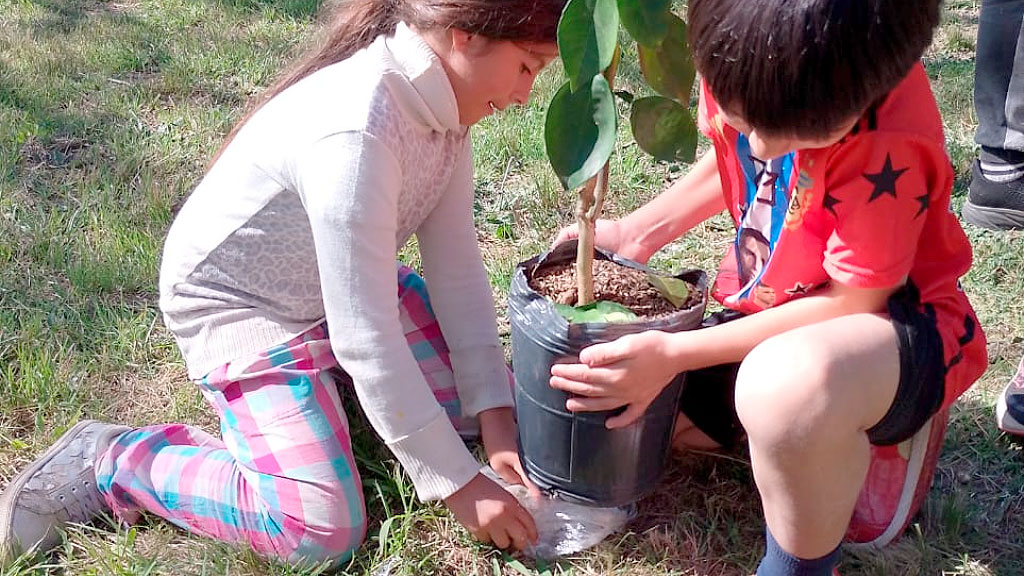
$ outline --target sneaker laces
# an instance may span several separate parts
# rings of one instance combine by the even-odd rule
[[[66,453],[52,460],[25,484],[26,493],[22,503],[32,509],[42,512],[55,513],[67,522],[86,523],[107,508],[107,504],[95,483],[94,460],[88,452],[91,447],[86,439],[76,439],[66,448]]]
[[[69,494],[61,493],[57,495],[57,502],[66,512],[68,516],[67,521],[75,523],[85,523],[91,520],[102,510],[107,506],[105,500],[96,487],[94,482],[87,480],[82,480],[80,485],[72,484],[69,489]]]

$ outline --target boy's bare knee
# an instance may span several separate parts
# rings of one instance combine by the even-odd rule
[[[766,340],[752,350],[742,362],[737,376],[735,398],[737,414],[749,436],[766,443],[805,442],[805,436],[816,433],[817,428],[827,426],[830,399],[827,390],[829,369],[827,356],[813,343],[797,334],[787,333]]]

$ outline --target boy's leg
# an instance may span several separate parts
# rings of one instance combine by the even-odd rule
[[[794,330],[765,341],[748,355],[737,374],[736,409],[747,433],[755,479],[762,498],[768,528],[781,548],[797,558],[812,559],[823,557],[834,551],[844,536],[871,460],[868,430],[884,419],[894,401],[900,381],[900,356],[898,336],[890,320],[883,316],[862,314],[847,316]]]
[[[399,264],[398,275],[399,313],[408,344],[412,351],[427,382],[438,401],[447,413],[457,431],[464,437],[473,438],[479,435],[479,425],[477,419],[464,416],[455,382],[449,350],[431,306],[425,281],[408,266]],[[515,382],[510,370],[508,376],[510,388]]]
[[[689,450],[717,450],[723,448],[722,444],[715,440],[694,423],[684,412],[680,411],[677,415],[671,443],[672,448],[681,452]]]
[[[707,367],[687,373],[679,404],[679,412],[676,419],[672,443],[674,449],[684,451],[688,449],[711,450],[722,448],[733,449],[745,436],[736,414],[734,396],[736,378],[740,363],[732,363]],[[702,321],[701,327],[705,328],[729,322],[742,317],[741,313],[726,309],[711,314]]]
[[[680,398],[680,410],[677,416],[672,443],[673,448],[683,451],[688,449],[713,450],[721,448],[732,449],[742,441],[744,434],[740,423],[736,416],[734,400],[735,382],[739,364],[725,364],[712,366],[687,373],[682,394]]]
[[[941,450],[948,422],[948,410],[943,409],[938,412],[908,440],[895,445],[871,445],[871,459],[866,480],[856,503],[853,516],[846,534],[846,541],[855,546],[877,548],[885,546],[901,535],[922,504],[930,488]]]
[[[332,371],[336,364],[323,328],[319,326],[285,344],[249,358],[232,362],[210,373],[199,384],[220,417],[223,442],[195,428],[178,424],[145,427],[121,436],[97,462],[97,483],[116,514],[128,519],[142,511],[156,514],[187,530],[228,542],[248,544],[258,552],[298,562],[342,561],[361,543],[365,533],[365,512],[361,486],[350,444],[347,419],[342,409]]]

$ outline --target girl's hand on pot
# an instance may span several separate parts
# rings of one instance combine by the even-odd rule
[[[524,471],[518,454],[517,437],[517,429],[512,408],[495,408],[481,412],[478,416],[480,423],[482,440],[491,468],[504,480],[510,484],[519,484],[525,486],[532,497],[540,497],[540,490],[528,478]]]
[[[505,549],[511,545],[518,549],[523,549],[537,542],[538,537],[535,523],[532,517],[511,494],[483,475],[478,473],[469,483],[446,499],[445,503],[459,522],[478,540],[485,543],[492,543],[499,548]]]
[[[574,395],[565,402],[568,411],[604,411],[626,406],[625,412],[607,419],[606,425],[609,429],[627,426],[641,416],[662,390],[678,374],[677,361],[669,351],[669,334],[653,330],[624,336],[612,342],[593,345],[582,350],[578,364],[557,364],[552,366],[550,383],[552,387]]]

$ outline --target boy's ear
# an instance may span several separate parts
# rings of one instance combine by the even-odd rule
[[[450,30],[452,37],[452,48],[459,51],[465,52],[474,39],[474,34],[468,32],[457,28],[451,28]]]

